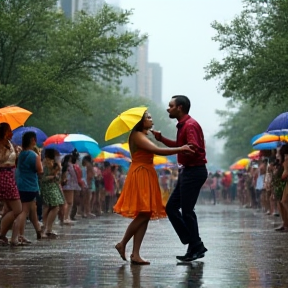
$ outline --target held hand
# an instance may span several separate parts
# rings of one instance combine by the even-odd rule
[[[181,147],[181,151],[186,154],[195,153],[195,150],[191,149],[193,148],[193,145],[185,145]]]
[[[161,131],[156,131],[151,129],[150,132],[151,130],[151,132],[154,136],[157,141],[161,141],[162,137]]]

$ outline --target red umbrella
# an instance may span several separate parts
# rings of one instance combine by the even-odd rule
[[[55,134],[55,135],[48,137],[43,144],[43,146],[46,146],[52,144],[61,144],[65,141],[63,140],[69,135],[67,134]]]

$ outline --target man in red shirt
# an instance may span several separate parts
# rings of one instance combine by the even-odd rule
[[[170,118],[178,120],[177,129],[178,129],[176,141],[168,139],[162,136],[160,132],[152,131],[156,139],[169,147],[178,147],[186,144],[191,145],[195,153],[187,154],[182,153],[178,154],[179,174],[178,180],[176,186],[169,199],[166,206],[166,212],[171,223],[183,244],[188,244],[187,253],[183,256],[176,256],[177,259],[183,261],[192,261],[204,257],[204,253],[207,251],[199,235],[197,218],[194,209],[196,203],[202,186],[205,182],[207,178],[206,159],[206,155],[204,137],[201,126],[191,117],[188,115],[190,108],[190,101],[188,97],[181,95],[177,95],[172,97],[169,103],[168,113]]]

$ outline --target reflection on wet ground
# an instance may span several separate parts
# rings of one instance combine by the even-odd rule
[[[75,226],[67,227],[54,226],[60,235],[59,239],[51,240],[34,241],[30,246],[16,247],[0,247],[0,287],[34,288],[67,287],[103,288],[101,287],[134,288],[211,288],[245,288],[288,287],[288,257],[287,253],[288,233],[274,232],[274,228],[280,219],[247,209],[240,208],[236,206],[206,206],[197,206],[197,211],[201,236],[208,250],[204,259],[188,264],[177,263],[175,256],[185,254],[185,248],[180,242],[167,219],[151,222],[142,246],[142,257],[152,262],[150,266],[140,266],[130,265],[129,261],[125,262],[120,258],[114,246],[120,239],[130,220],[116,215],[108,215],[89,220],[85,219],[78,221]],[[32,239],[37,239],[29,223],[26,234]],[[127,257],[131,251],[131,243],[127,247]]]

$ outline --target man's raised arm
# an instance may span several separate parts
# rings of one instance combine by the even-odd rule
[[[169,139],[162,136],[161,132],[153,130],[150,131],[153,133],[153,134],[156,140],[163,143],[164,144],[169,147],[178,147],[176,142],[174,139],[174,141]]]

